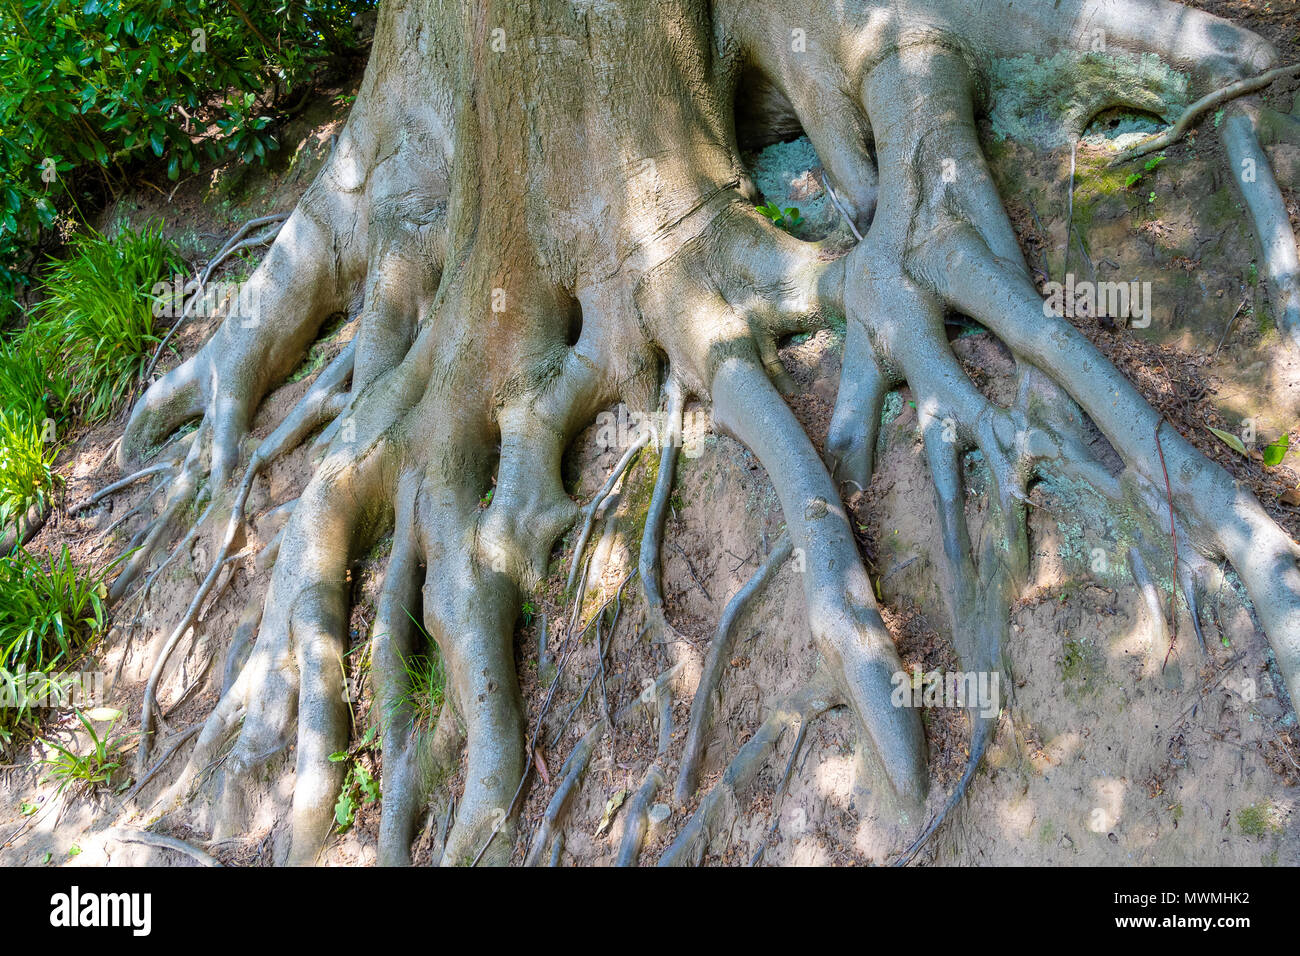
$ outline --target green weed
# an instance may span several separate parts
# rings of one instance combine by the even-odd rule
[[[58,780],[57,794],[63,794],[69,787],[79,787],[87,792],[91,792],[110,781],[112,777],[122,766],[120,755],[130,735],[109,736],[108,729],[102,736],[96,732],[90,719],[78,709],[76,716],[89,735],[92,746],[88,754],[80,754],[51,740],[43,741],[57,753],[57,757],[40,761],[52,768],[46,781]]]

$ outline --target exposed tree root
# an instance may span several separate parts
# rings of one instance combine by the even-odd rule
[[[1261,271],[1268,280],[1277,326],[1289,335],[1292,347],[1300,348],[1300,258],[1285,201],[1269,160],[1260,141],[1260,112],[1257,103],[1241,100],[1225,109],[1225,116],[1220,128],[1220,137],[1227,151],[1230,166],[1237,174],[1232,177],[1241,194],[1253,224],[1261,255]]]
[[[718,782],[703,798],[695,812],[660,858],[658,866],[700,865],[717,823],[738,798],[738,793],[748,785],[767,764],[782,735],[789,729],[797,729],[796,743],[791,756],[801,742],[803,727],[815,717],[840,705],[838,697],[815,682],[775,705],[772,713],[739,751]]]
[[[584,510],[583,524],[574,547],[566,590],[572,592],[575,585],[583,554],[595,520],[602,511],[602,506],[608,498],[620,478],[627,470],[640,451],[650,442],[651,435],[648,430],[642,432],[634,442],[629,446],[615,466],[608,479]],[[580,596],[576,602],[580,607],[581,603]]]
[[[131,789],[122,798],[121,803],[126,804],[138,794],[149,781],[153,779],[172,756],[176,754],[183,745],[202,729],[202,723],[196,723],[190,727],[176,733],[173,737],[169,745],[148,770],[138,776]]]
[[[794,771],[795,764],[799,757],[807,734],[808,725],[807,721],[800,721],[796,738],[791,748],[782,777],[779,783],[772,801],[772,823],[751,860],[750,866],[756,866],[761,860],[768,844],[779,828],[781,807]]]
[[[714,378],[713,395],[716,422],[753,450],[768,471],[781,501],[793,547],[805,556],[805,569],[802,578],[813,634],[835,673],[839,674],[845,697],[878,751],[900,798],[919,803],[926,793],[925,744],[918,715],[911,709],[891,706],[893,675],[903,670],[893,640],[883,623],[844,510],[827,471],[791,412],[759,367],[737,359],[727,359]]]
[[[1160,134],[1153,136],[1134,145],[1112,160],[1112,165],[1119,165],[1172,145],[1184,136],[1190,127],[1208,112],[1238,97],[1261,90],[1278,80],[1300,73],[1300,63],[1273,69],[1257,76],[1241,79],[1229,84],[1202,97],[1187,107],[1172,126]]]
[[[121,828],[116,828],[108,831],[107,836],[118,841],[139,843],[180,853],[204,867],[221,867],[220,863],[208,854],[178,839],[144,830],[137,830]]]
[[[733,639],[732,630],[752,599],[762,589],[768,578],[790,557],[792,546],[789,535],[782,535],[767,557],[746,583],[727,604],[709,648],[691,709],[691,718],[674,792],[674,800],[679,806],[687,803],[695,791],[695,780],[712,716],[714,698],[718,691],[726,661],[729,657]]]
[[[137,505],[125,511],[115,519],[102,531],[98,533],[92,546],[92,552],[112,540],[113,533],[119,529],[127,522],[152,506],[152,498],[167,485],[165,480],[155,485],[142,499]]]
[[[71,517],[84,510],[93,506],[107,497],[127,487],[144,478],[161,473],[171,473],[174,469],[171,463],[160,463],[139,470],[131,475],[110,484],[100,489],[84,500],[70,507],[67,511]]]
[[[226,529],[211,566],[185,613],[162,646],[149,675],[141,706],[141,741],[137,753],[137,765],[141,772],[147,764],[157,708],[157,688],[170,655],[181,639],[195,624],[204,603],[223,569],[231,547],[244,522],[244,510],[253,482],[264,467],[287,450],[295,446],[328,415],[336,411],[330,399],[342,393],[343,384],[351,373],[354,354],[354,343],[350,343],[321,374],[311,388],[279,426],[253,453],[234,498]]]
[[[608,727],[608,723],[603,716],[581,739],[560,769],[560,782],[545,811],[542,822],[534,837],[525,861],[525,866],[536,866],[552,841],[556,829],[584,775],[595,747]]]
[[[643,693],[653,696],[657,709],[658,730],[656,756],[645,772],[642,783],[629,801],[623,815],[624,831],[616,861],[616,866],[625,867],[636,865],[649,828],[649,814],[658,792],[667,781],[662,765],[671,744],[673,727],[671,693],[657,685]]]
[[[668,699],[670,695],[669,686],[681,666],[675,665],[657,677],[653,684],[609,718],[601,716],[580,740],[562,766],[559,774],[560,782],[545,811],[542,822],[534,836],[525,860],[526,866],[536,866],[555,840],[559,839],[557,829],[586,770],[596,746],[610,729],[627,720],[643,706],[661,706],[661,699]],[[552,857],[552,866],[557,858]]]
[[[639,565],[642,593],[646,607],[649,639],[653,642],[663,640],[665,632],[671,628],[664,615],[660,576],[663,525],[670,499],[678,452],[681,443],[685,394],[680,382],[670,378],[665,388],[667,399],[666,421],[664,433],[660,438],[660,452],[659,465],[640,544]]]
[[[142,382],[148,383],[168,343],[201,300],[213,272],[234,253],[242,249],[262,245],[274,239],[288,214],[279,213],[249,220],[227,241],[199,275],[184,286],[183,295],[188,298],[182,305],[182,314],[161,340],[141,378]],[[253,240],[244,238],[250,230],[265,225],[275,226]]]
[[[1168,645],[1172,650],[1173,644],[1169,640],[1167,623],[1159,592],[1139,548],[1131,547],[1128,554],[1132,577],[1142,599],[1145,612],[1159,647]]]
[[[41,530],[52,509],[52,505],[47,498],[32,503],[24,513],[15,517],[14,521],[0,536],[0,554],[9,554],[14,548],[25,544]]]

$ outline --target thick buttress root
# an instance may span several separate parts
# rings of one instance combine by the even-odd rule
[[[1126,380],[1068,322],[1045,313],[980,150],[975,128],[987,59],[1032,55],[1068,21],[1104,27],[1113,49],[1168,58],[1202,95],[1275,66],[1273,51],[1251,34],[1163,0],[1011,2],[1026,29],[962,32],[970,7],[942,0],[797,12],[810,34],[806,60],[790,49],[783,5],[666,3],[672,24],[543,1],[534,12],[556,42],[546,58],[514,39],[489,57],[470,38],[514,17],[507,4],[468,11],[429,0],[393,0],[382,7],[372,63],[334,153],[209,344],[151,386],[133,412],[119,455],[134,480],[167,475],[169,496],[112,588],[117,600],[138,580],[191,501],[230,504],[217,559],[153,668],[143,707],[146,758],[165,663],[218,585],[257,471],[320,427],[321,464],[262,560],[275,563],[265,603],[242,616],[222,690],[174,793],[211,798],[213,836],[244,832],[259,772],[296,742],[289,863],[314,863],[327,839],[345,765],[329,760],[354,733],[345,687],[350,562],[394,534],[371,642],[384,757],[380,860],[408,862],[418,822],[458,765],[465,781],[439,853],[442,864],[509,861],[532,758],[515,671],[514,630],[522,597],[547,575],[554,544],[581,516],[560,480],[563,451],[600,410],[620,401],[643,411],[666,380],[668,422],[637,568],[654,648],[668,642],[658,564],[686,396],[712,401],[716,423],[757,455],[781,499],[788,536],[725,614],[697,693],[674,797],[689,799],[734,616],[788,553],[798,555],[811,628],[826,664],[820,681],[777,707],[670,847],[663,862],[699,862],[718,814],[772,754],[781,736],[835,705],[849,708],[903,806],[920,807],[928,792],[924,739],[917,711],[891,703],[900,662],[854,540],[840,493],[869,485],[885,395],[906,382],[916,399],[945,558],[942,586],[964,669],[1002,673],[1008,607],[1030,572],[1025,506],[1033,479],[1063,473],[1150,514],[1131,567],[1163,569],[1176,530],[1178,576],[1192,611],[1209,564],[1227,558],[1247,586],[1292,696],[1300,695],[1300,551],[1249,496],[1161,421]],[[742,68],[756,70],[773,98],[810,133],[838,200],[863,240],[841,259],[759,217],[730,118]],[[563,818],[599,736],[636,708],[656,708],[660,738],[629,807],[618,863],[635,863],[646,838],[648,809],[669,779],[671,753],[670,667],[647,699],[609,707],[567,760],[528,861],[559,859]],[[823,462],[781,395],[780,341],[823,325],[834,312],[848,319],[841,384]],[[325,320],[340,311],[358,317],[353,345],[321,375],[293,414],[244,461],[249,424],[260,401],[297,363]],[[1296,329],[1300,267],[1271,173],[1243,187],[1284,328]],[[981,322],[1017,360],[1018,395],[1004,407],[976,389],[949,348],[942,322],[954,310]],[[432,735],[416,724],[404,664],[431,639],[448,670],[447,701]],[[911,859],[962,797],[997,726],[996,711],[972,708],[972,753],[960,785],[900,860]],[[1266,167],[1254,99],[1229,105],[1223,134],[1230,157]],[[581,594],[590,526],[639,446],[632,447],[585,513],[569,583]],[[976,534],[967,520],[965,466],[974,451],[988,470],[992,495]],[[1182,111],[1159,90],[1103,89],[1094,110],[1128,94],[1160,115]],[[137,469],[190,419],[202,420],[155,471]],[[1091,449],[1094,425],[1122,463],[1114,468]],[[573,85],[594,74],[610,86],[596,97]],[[680,103],[650,119],[629,103]],[[195,539],[191,530],[136,594]],[[555,95],[520,97],[519,79]]]
[[[184,635],[194,626],[204,602],[213,588],[229,556],[230,549],[243,524],[245,507],[253,482],[264,467],[300,442],[303,437],[340,409],[346,396],[343,386],[353,368],[354,347],[351,342],[324,371],[295,408],[254,452],[235,494],[225,530],[210,568],[185,613],[161,648],[150,673],[142,702],[141,725],[141,743],[137,751],[137,768],[142,771],[147,766],[157,709],[157,688],[170,655]]]

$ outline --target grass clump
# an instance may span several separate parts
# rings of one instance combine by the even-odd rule
[[[398,714],[409,715],[417,735],[427,734],[435,727],[445,699],[446,679],[445,665],[436,643],[415,616],[408,609],[407,614],[421,636],[424,649],[403,657],[402,661],[404,690],[400,696],[391,701],[390,712],[384,715],[389,722]]]
[[[52,373],[43,360],[37,342],[25,334],[19,334],[9,339],[0,339],[0,407],[11,415],[18,415],[34,422],[44,423],[47,419],[58,422],[62,418],[70,393],[70,383],[61,375]]]
[[[34,505],[44,506],[57,480],[53,470],[57,421],[67,400],[69,388],[65,379],[48,375],[37,348],[24,334],[10,341],[0,340],[0,538]]]
[[[45,426],[19,413],[10,413],[0,409],[0,534],[34,505],[44,505],[55,485],[56,476],[53,470],[55,450],[53,445],[45,441]]]
[[[115,773],[122,768],[121,755],[130,735],[109,736],[112,723],[122,715],[120,711],[114,712],[108,729],[101,735],[97,733],[87,714],[77,709],[76,716],[87,732],[91,746],[87,753],[81,753],[50,740],[43,742],[55,752],[55,757],[40,761],[51,768],[45,781],[58,781],[57,792],[60,796],[70,788],[77,788],[87,793],[92,793],[101,786],[108,784]]]
[[[91,573],[74,562],[66,545],[52,558],[40,558],[21,548],[0,558],[0,705],[0,744],[9,744],[17,735],[37,728],[39,707],[63,699],[76,679],[68,674],[105,631],[107,596],[105,578],[113,565]]]
[[[58,367],[66,379],[77,414],[91,424],[106,419],[120,409],[143,374],[161,338],[156,333],[152,291],[156,283],[184,270],[184,265],[156,223],[136,231],[125,227],[114,240],[95,232],[74,236],[70,242],[71,255],[65,260],[53,260],[44,277],[46,297],[36,306],[24,335],[42,350],[48,367]]]
[[[413,716],[417,730],[427,732],[435,725],[445,698],[446,672],[441,656],[435,648],[430,655],[416,654],[402,660],[407,682],[407,688],[399,702],[401,706],[408,709]]]

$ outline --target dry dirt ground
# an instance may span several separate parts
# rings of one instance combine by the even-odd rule
[[[967,800],[918,860],[940,864],[1300,865],[1300,730],[1253,614],[1230,582],[1206,602],[1203,652],[1183,605],[1172,656],[1144,613],[1111,521],[1085,494],[1043,482],[1033,490],[1031,586],[1010,612],[1012,687],[1005,687],[997,738]],[[1262,442],[1287,431],[1299,441],[1300,371],[1272,328],[1244,213],[1220,162],[1207,119],[1194,141],[1178,145],[1134,187],[1100,169],[1104,133],[1079,149],[1070,258],[1065,264],[1070,153],[1033,153],[987,128],[986,145],[1030,263],[1046,277],[1138,278],[1153,282],[1153,320],[1149,329],[1112,328],[1085,317],[1077,320],[1181,432],[1251,485],[1294,537],[1300,532],[1300,512],[1285,496],[1300,480],[1287,464],[1271,470],[1226,448],[1206,426],[1235,430],[1252,417]],[[636,582],[627,585],[601,680],[592,636],[569,659],[544,722],[548,740],[523,803],[520,858],[571,750],[605,707],[619,709],[669,662],[681,663],[666,770],[673,781],[704,650],[729,598],[743,585],[782,530],[782,513],[762,467],[744,448],[710,428],[706,408],[692,406],[665,534],[664,588],[675,641],[654,648],[642,640]],[[735,800],[704,857],[711,864],[857,864],[887,862],[899,836],[843,711],[813,721],[779,806],[774,799],[794,740],[787,733],[766,771]],[[116,841],[108,828],[145,825],[197,844],[224,862],[263,866],[280,860],[286,835],[276,805],[292,787],[291,760],[271,767],[253,829],[240,840],[206,846],[189,813],[162,801],[168,779],[188,753],[190,743],[125,807],[112,795],[58,799],[37,765],[39,743],[9,755],[0,771],[0,865],[190,864],[183,855]],[[926,671],[958,668],[938,585],[941,551],[914,409],[904,388],[887,404],[874,483],[848,502],[904,662]],[[818,667],[796,567],[787,562],[740,620],[707,747],[701,794],[781,699]],[[159,214],[190,257],[201,262],[243,218],[291,207],[326,152],[341,109],[323,102],[290,130],[279,168],[241,180],[185,183],[170,203],[149,189],[111,215],[133,221]],[[270,573],[249,560],[237,564],[192,636],[173,657],[160,697],[173,732],[201,721],[217,699],[228,641],[247,602],[262,598]],[[565,823],[563,865],[608,864],[618,848],[623,818],[600,830],[608,801],[637,788],[657,741],[648,715],[603,738]],[[120,627],[102,644],[98,662],[113,679],[108,703],[137,719],[142,688],[154,654],[190,601],[213,544],[202,541],[161,579],[134,629]],[[656,455],[643,451],[597,531],[589,611],[613,597],[635,562]],[[768,199],[804,210],[803,236],[845,242],[848,233],[821,192],[815,154],[803,140],[768,148],[753,164]],[[799,387],[790,402],[820,448],[837,388],[842,329],[791,340],[781,356]],[[552,656],[564,643],[562,595],[572,534],[531,603],[533,621],[518,631],[517,659],[531,730],[540,715],[550,673],[538,674],[539,622],[547,615]],[[349,676],[355,692],[356,739],[372,724],[365,651],[385,548],[356,562]],[[933,784],[928,816],[960,776],[970,735],[963,710],[938,708],[925,711]],[[118,423],[75,438],[60,460],[70,502],[109,482]],[[74,520],[57,513],[32,545],[40,551],[68,544],[85,559],[105,560],[114,544],[90,553],[97,533],[147,492],[143,486],[113,499],[112,509]],[[1007,389],[1011,357],[982,331],[954,326],[958,352],[979,386],[995,397]],[[259,415],[257,436],[265,435],[353,331],[336,322],[302,365],[302,377],[270,395]],[[601,485],[621,450],[600,447],[595,426],[579,437],[566,466],[570,492],[584,502]],[[311,470],[312,450],[306,446],[268,470],[255,487],[249,513],[259,515],[297,495]],[[1293,4],[1210,3],[1204,6],[1244,20],[1294,55],[1300,28]],[[330,843],[326,863],[362,864],[374,861],[379,807],[363,803],[353,826]],[[655,862],[693,807],[686,807],[652,831],[641,861]],[[415,860],[436,856],[441,807],[432,809]],[[274,520],[255,519],[245,546],[252,552],[275,533]],[[971,462],[970,518],[981,521],[980,464]],[[1289,110],[1295,86],[1270,90],[1270,103]],[[197,325],[179,338],[188,354],[207,330]],[[378,772],[383,756],[367,751],[361,760]],[[1282,150],[1275,158],[1300,170],[1300,158]]]

